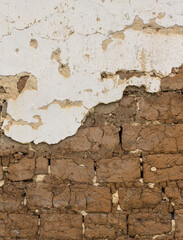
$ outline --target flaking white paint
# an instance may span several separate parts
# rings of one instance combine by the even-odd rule
[[[130,85],[145,86],[147,91],[156,93],[159,89],[161,77],[170,75],[172,67],[179,67],[183,62],[183,35],[181,29],[177,30],[176,27],[183,25],[183,1],[179,0],[174,1],[168,0],[128,0],[87,0],[54,0],[50,1],[40,0],[1,0],[0,5],[0,75],[4,76],[27,72],[35,76],[37,80],[37,90],[25,90],[15,99],[8,98],[7,116],[3,124],[5,134],[17,141],[24,143],[34,141],[35,143],[46,142],[50,144],[56,143],[69,136],[75,134],[90,109],[100,103],[109,103],[120,99],[125,88]],[[141,72],[141,77],[133,77],[121,80],[116,72],[120,70],[131,70]],[[111,77],[101,79],[101,72],[111,73]],[[54,52],[59,49],[60,56],[52,57]],[[33,38],[36,42],[36,47],[30,46]],[[61,71],[69,69],[68,77]],[[157,26],[164,31],[156,31]],[[106,40],[110,43],[102,47]],[[120,37],[114,33],[120,31]],[[37,128],[32,127],[37,123]],[[139,27],[140,22],[143,26]]]

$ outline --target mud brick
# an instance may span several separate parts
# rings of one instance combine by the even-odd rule
[[[70,196],[70,191],[69,186],[65,185],[60,185],[56,187],[55,187],[52,189],[54,194],[53,201],[53,205],[55,208],[62,209],[68,206],[69,206]]]
[[[111,159],[103,159],[98,162],[97,171],[97,180],[100,182],[121,182],[134,181],[140,178],[140,168],[139,157],[135,157],[131,155],[126,155],[119,158],[115,157]]]
[[[8,171],[7,178],[11,180],[12,181],[19,181],[32,179],[34,175],[35,167],[35,159],[24,157],[17,163],[11,164],[8,169]]]
[[[140,135],[140,132],[142,128],[142,125],[135,125],[128,123],[130,124],[125,124],[123,125],[122,140],[122,145],[123,149],[128,151],[132,151],[137,149],[137,142]]]
[[[9,234],[8,224],[8,220],[7,213],[4,213],[0,212],[0,237],[7,237],[11,236]]]
[[[1,158],[2,166],[8,166],[10,161],[10,156],[2,156]]]
[[[175,213],[175,225],[176,223],[175,228],[175,237],[178,239],[182,239],[183,237],[183,226],[182,228],[183,224],[183,209],[179,209],[181,210],[176,210]]]
[[[123,98],[118,102],[106,104],[100,104],[94,108],[95,113],[94,118],[95,116],[95,121],[99,126],[101,125],[105,126],[105,122],[112,123],[116,122],[114,123],[119,127],[124,122],[130,122],[134,121],[134,118],[136,114],[137,106],[137,102],[134,96],[127,96],[123,95]]]
[[[6,184],[2,187],[2,191],[0,194],[0,211],[5,212],[11,213],[21,211],[23,207],[23,201],[24,189],[21,189],[16,186],[16,184],[12,184],[8,183],[10,184]]]
[[[92,146],[92,144],[88,139],[87,137],[88,133],[88,129],[79,129],[77,135],[73,136],[72,138],[67,140],[67,142],[69,145],[70,150],[74,152],[81,152],[90,150]]]
[[[174,207],[172,208],[177,209],[183,208],[183,202],[182,189],[179,188],[179,183],[178,185],[176,181],[169,181],[168,180],[167,185],[165,188],[165,193],[166,197],[170,200],[169,201],[174,203]]]
[[[40,157],[36,159],[36,169],[35,173],[38,174],[47,174],[48,172],[48,159],[43,157]]]
[[[183,76],[182,72],[180,72],[174,75],[176,76],[173,77],[169,77],[169,76],[162,79],[161,82],[161,88],[163,91],[168,90],[179,90],[183,89]]]
[[[26,194],[27,200],[27,205],[29,209],[46,208],[51,208],[52,206],[52,202],[53,194],[51,190],[52,186],[47,184],[42,183],[38,183],[36,184],[32,184],[28,185]]]
[[[138,149],[152,153],[174,153],[178,152],[176,139],[177,139],[182,136],[183,129],[183,125],[182,124],[172,125],[170,126],[150,124],[146,125],[147,124],[141,125],[126,124],[123,126],[122,145],[124,150],[131,151]]]
[[[52,159],[51,162],[51,175],[57,179],[67,180],[81,182],[92,182],[92,180],[94,176],[94,164],[92,160],[86,159]]]
[[[7,155],[7,156],[16,152],[20,152],[27,153],[29,152],[28,145],[19,143],[14,141],[10,138],[2,134],[0,136],[0,156],[4,156]]]
[[[25,214],[10,214],[9,216],[10,232],[10,236],[15,237],[20,237],[18,238],[26,237],[24,238],[29,237],[34,238],[36,235],[38,231],[38,217],[36,216]]]
[[[171,215],[169,214],[163,215],[165,214],[157,213],[138,213],[136,214],[130,214],[128,219],[129,235],[132,236],[138,235],[143,236],[151,236],[165,234],[171,231]]]
[[[171,98],[170,109],[173,116],[173,122],[176,123],[183,123],[183,95],[180,93],[176,93],[172,94]]]
[[[95,151],[93,152],[99,151],[101,146],[103,134],[104,131],[103,130],[101,127],[91,127],[86,129],[88,130],[87,136],[88,140],[92,143],[91,151]]]
[[[135,209],[146,208],[153,208],[159,204],[162,200],[162,193],[160,189],[156,187],[155,187],[152,189],[144,187],[140,187],[136,188],[137,187],[133,187],[131,188],[119,188],[118,193],[119,191],[119,203],[122,210],[126,211]]]
[[[100,146],[108,151],[113,151],[117,148],[119,147],[119,129],[113,126],[106,126],[103,128],[104,132],[102,139],[102,144],[101,142],[102,146]]]
[[[2,193],[4,194],[0,194],[0,211],[2,212],[6,212],[10,213],[11,212],[15,212],[19,210],[23,207],[23,197],[17,194],[17,196],[14,196],[10,194]]]
[[[53,239],[54,236],[54,239],[78,239],[78,240],[82,239],[82,215],[78,215],[70,214],[71,215],[65,214],[63,215],[54,213],[56,214],[43,214],[41,215],[41,219],[40,234],[43,239]]]
[[[173,116],[171,112],[170,105],[171,97],[169,93],[164,93],[160,95],[152,95],[146,96],[141,98],[139,104],[139,114],[138,116],[141,120],[141,118],[147,121],[156,121],[167,122],[168,119],[170,121],[168,122],[173,122]]]
[[[106,187],[92,186],[85,185],[83,186],[78,186],[80,185],[71,187],[71,201],[70,203],[73,210],[80,212],[84,210],[84,211],[89,212],[96,212],[96,213],[100,212],[107,213],[111,211],[111,198],[110,189]]]
[[[110,214],[88,214],[85,218],[84,225],[85,223],[85,237],[88,239],[116,239],[117,236],[119,236],[127,234],[126,215],[118,214],[114,215]]]
[[[160,93],[156,95],[151,95],[145,96],[140,99],[139,105],[138,118],[136,118],[140,121],[144,120],[145,121],[158,121],[162,123],[170,123],[168,124],[175,123],[182,123],[183,121],[183,98],[182,94],[178,93],[164,92],[165,93]]]
[[[1,165],[0,167],[0,180],[4,179],[3,178],[3,169]]]
[[[147,182],[154,183],[166,181],[171,180],[176,180],[183,179],[183,156],[180,154],[157,154],[155,155],[148,155],[143,158],[144,162],[144,181]]]

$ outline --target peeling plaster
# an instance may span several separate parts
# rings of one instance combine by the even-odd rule
[[[129,85],[144,86],[148,92],[159,92],[161,78],[170,75],[172,67],[178,67],[183,64],[183,16],[182,12],[183,4],[182,0],[172,1],[168,0],[150,1],[145,0],[137,1],[116,0],[112,1],[108,0],[103,1],[97,0],[62,0],[45,1],[41,0],[1,0],[0,5],[0,88],[7,90],[1,94],[8,104],[7,109],[7,114],[2,126],[6,135],[17,141],[24,143],[33,141],[37,144],[44,141],[50,144],[56,143],[63,139],[76,133],[89,111],[99,103],[108,103],[116,101],[122,97],[124,89]],[[134,74],[125,74],[129,70]],[[108,74],[102,77],[102,73]]]

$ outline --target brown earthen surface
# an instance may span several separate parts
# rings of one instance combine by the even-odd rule
[[[97,106],[88,116],[85,122],[75,136],[66,139],[55,145],[38,144],[20,144],[8,138],[1,131],[0,138],[0,239],[22,239],[26,240],[37,239],[52,240],[65,239],[106,239],[129,240],[133,239],[144,240],[154,239],[159,240],[183,240],[183,97],[182,93],[183,87],[183,74],[181,69],[173,75],[175,76],[162,79],[161,91],[155,94],[146,93],[143,88],[130,87],[125,90],[123,98],[117,102],[106,105],[102,104]],[[18,90],[21,91],[22,87],[23,82]],[[1,106],[1,116],[3,111],[3,106]]]

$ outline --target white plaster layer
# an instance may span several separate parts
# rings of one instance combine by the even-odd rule
[[[90,109],[100,103],[109,103],[120,99],[125,88],[130,85],[145,86],[148,92],[158,92],[160,85],[160,77],[170,75],[172,67],[179,67],[183,62],[183,32],[182,28],[183,22],[183,1],[179,0],[174,1],[168,0],[142,0],[138,1],[132,0],[87,0],[54,0],[50,1],[40,0],[1,0],[0,5],[0,75],[4,76],[27,72],[35,76],[37,80],[37,90],[26,90],[21,92],[16,99],[8,99],[7,117],[2,125],[6,135],[17,141],[24,143],[34,141],[35,143],[46,142],[50,144],[56,143],[69,136],[75,134]],[[131,70],[141,72],[141,77],[133,77],[121,80],[116,72],[120,70]],[[111,77],[101,78],[101,72],[111,73]],[[156,31],[157,27],[161,31]]]

